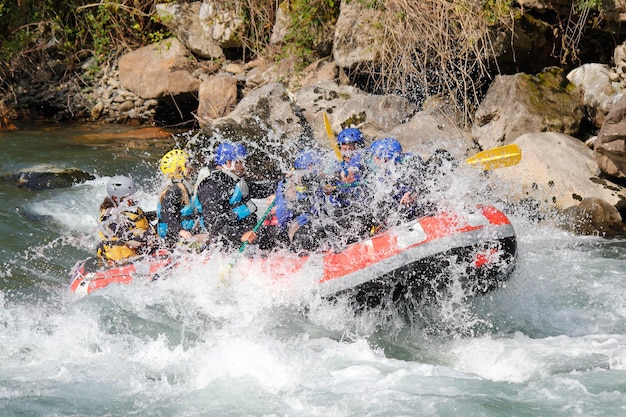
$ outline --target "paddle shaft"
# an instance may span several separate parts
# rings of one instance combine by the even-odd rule
[[[345,166],[345,162],[340,150],[336,139],[333,132],[326,112],[324,111],[323,116],[325,127],[326,132],[328,137],[329,143],[337,159],[341,164],[343,173],[347,176],[348,174],[347,170]]]

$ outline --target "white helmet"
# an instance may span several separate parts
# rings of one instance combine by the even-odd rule
[[[124,176],[115,176],[110,178],[107,184],[107,190],[108,196],[112,198],[115,197],[118,199],[134,194],[136,191],[136,186],[134,182],[131,178]]]

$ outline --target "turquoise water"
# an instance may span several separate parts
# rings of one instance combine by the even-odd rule
[[[0,182],[0,263],[0,416],[565,416],[626,416],[626,241],[572,236],[544,224],[533,224],[521,215],[511,217],[519,238],[519,264],[507,288],[470,301],[455,293],[440,304],[401,318],[377,312],[356,316],[344,304],[330,305],[303,291],[288,291],[268,285],[257,271],[237,272],[229,286],[219,285],[217,264],[194,265],[188,274],[146,285],[142,282],[110,287],[81,299],[68,292],[68,272],[75,262],[92,254],[96,246],[95,224],[107,177],[118,174],[132,175],[139,184],[139,202],[147,210],[153,209],[162,182],[157,173],[157,160],[173,141],[112,141],[93,136],[123,127],[66,126],[36,127],[0,133],[0,175],[40,163],[84,169],[98,178],[70,188],[35,192],[19,189],[9,182]],[[477,186],[469,177],[458,188]]]

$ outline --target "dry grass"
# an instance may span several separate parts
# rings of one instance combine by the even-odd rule
[[[492,46],[490,38],[492,33],[490,23],[512,25],[507,0],[494,0],[489,9],[484,9],[479,1],[467,0],[388,0],[384,2],[380,26],[382,37],[380,62],[363,65],[358,71],[368,73],[377,90],[382,92],[403,94],[420,103],[432,96],[448,97],[460,112],[462,123],[467,124],[480,99],[483,88],[491,77],[486,58],[493,55],[489,53]]]
[[[221,5],[234,11],[237,16],[241,16],[246,24],[247,32],[240,35],[244,50],[244,54],[250,54],[254,56],[262,54],[268,45],[271,32],[275,19],[278,2],[274,0],[236,0],[232,1],[223,1]]]

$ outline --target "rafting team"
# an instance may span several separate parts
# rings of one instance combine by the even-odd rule
[[[279,181],[253,181],[249,179],[245,163],[247,151],[243,144],[228,142],[220,143],[215,150],[215,169],[199,174],[194,185],[191,181],[191,160],[185,150],[175,149],[165,154],[160,162],[160,170],[170,181],[160,195],[155,212],[145,212],[132,200],[137,187],[131,177],[115,176],[107,182],[107,195],[100,207],[98,256],[105,261],[118,261],[134,256],[154,253],[158,249],[184,248],[199,251],[215,247],[230,252],[254,243],[261,249],[287,248],[298,253],[336,247],[357,241],[399,223],[431,213],[435,206],[426,199],[428,183],[441,174],[437,171],[447,164],[452,168],[457,164],[446,150],[437,150],[426,163],[418,155],[404,153],[401,144],[394,138],[377,139],[367,148],[362,132],[354,127],[341,130],[337,138],[337,158],[327,158],[320,150],[309,148],[299,152],[293,162],[293,169]],[[260,215],[252,199],[268,201],[267,210]]]

